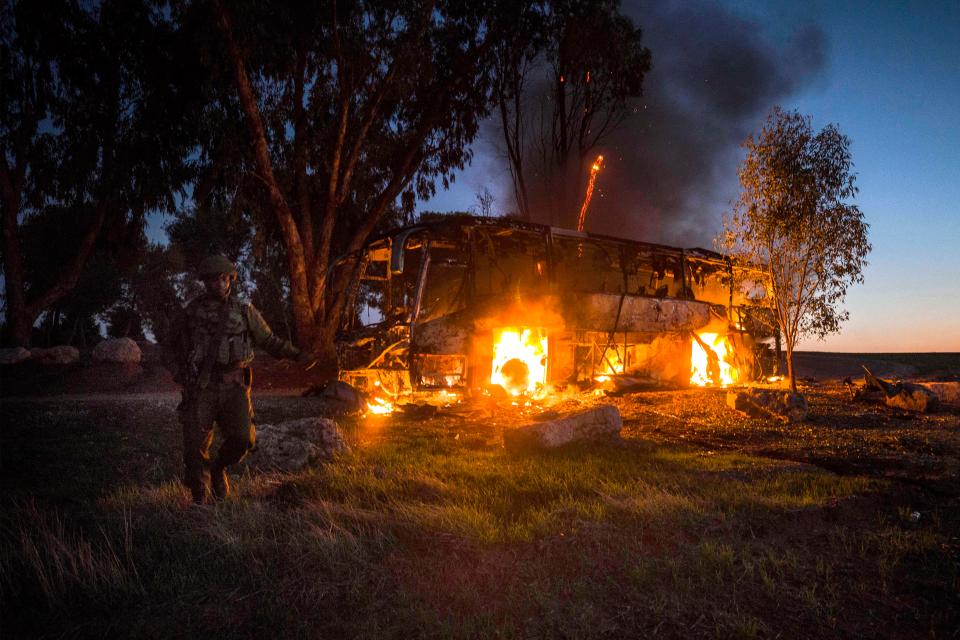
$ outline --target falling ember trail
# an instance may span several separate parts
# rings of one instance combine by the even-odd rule
[[[591,167],[590,175],[584,201],[578,216],[577,231],[583,232],[586,215],[592,196],[597,175],[602,166],[603,160],[603,155],[598,155]]]

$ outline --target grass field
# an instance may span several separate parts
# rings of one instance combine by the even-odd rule
[[[724,411],[722,395],[706,392],[650,393],[615,400],[626,420],[622,441],[579,445],[546,453],[510,454],[499,445],[499,431],[517,416],[442,413],[428,422],[392,418],[340,420],[353,450],[332,463],[293,475],[247,474],[235,480],[236,496],[214,507],[191,507],[179,485],[179,436],[170,394],[1,401],[0,478],[4,490],[0,531],[0,609],[4,637],[129,637],[508,638],[741,637],[745,638],[956,637],[960,626],[960,419],[955,413],[913,417],[881,407],[844,404],[838,390],[811,388],[812,419],[800,427],[768,424]],[[257,400],[261,423],[316,414],[315,400],[271,395]]]

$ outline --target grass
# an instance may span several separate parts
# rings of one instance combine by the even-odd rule
[[[641,438],[642,410],[621,443],[591,443],[539,454],[514,455],[475,434],[478,420],[450,417],[417,424],[399,419],[342,421],[354,450],[331,464],[288,475],[246,473],[234,480],[237,496],[212,508],[192,508],[177,483],[179,447],[172,400],[124,399],[4,403],[0,441],[0,479],[6,492],[0,522],[0,607],[6,636],[97,637],[488,637],[950,637],[960,626],[957,610],[960,492],[936,494],[871,473],[836,474],[812,465],[762,455],[748,448],[720,450]],[[311,414],[317,408],[298,398],[264,398],[258,408],[262,422]],[[960,456],[956,423],[936,425],[954,436],[937,453],[948,471]],[[658,395],[632,401],[656,404]]]

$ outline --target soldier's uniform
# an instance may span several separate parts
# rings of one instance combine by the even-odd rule
[[[295,358],[302,353],[291,343],[276,336],[258,311],[250,304],[239,301],[232,295],[222,298],[209,293],[190,302],[174,324],[172,334],[178,365],[177,381],[184,385],[182,400],[178,412],[183,431],[185,472],[183,480],[197,503],[203,501],[211,481],[214,495],[222,499],[229,491],[225,468],[239,462],[254,445],[256,439],[251,396],[253,346],[261,347],[275,357]],[[209,452],[213,439],[214,423],[219,428],[223,442],[212,465]],[[219,343],[211,346],[211,341],[217,337],[219,331]]]

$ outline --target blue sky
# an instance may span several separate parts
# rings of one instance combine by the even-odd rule
[[[821,71],[798,91],[780,100],[783,107],[811,116],[816,129],[833,122],[850,138],[860,192],[856,202],[866,214],[873,246],[863,284],[850,289],[845,306],[852,316],[840,333],[821,341],[807,340],[800,348],[831,351],[960,351],[960,2],[767,2],[742,0],[720,3],[721,7],[751,22],[774,45],[804,27],[818,27],[826,39],[826,59]],[[481,142],[473,165],[465,170],[452,189],[421,205],[421,209],[443,210],[471,208],[478,188],[487,184],[507,208],[509,197],[496,179],[503,176],[498,158]],[[718,171],[715,202],[726,202],[737,191],[736,157]],[[723,208],[719,204],[715,217],[718,224]]]

